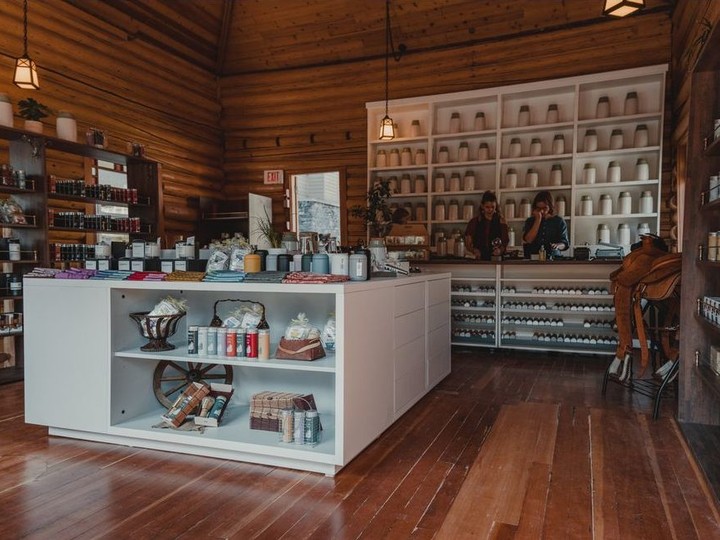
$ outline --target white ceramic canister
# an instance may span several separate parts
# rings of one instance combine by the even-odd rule
[[[463,191],[475,191],[475,176],[474,172],[469,170],[470,171],[466,171],[463,177]]]
[[[530,146],[529,155],[532,156],[542,156],[542,146],[540,138],[532,138]]]
[[[550,186],[561,186],[563,183],[563,174],[562,165],[558,163],[551,165],[550,178]]]
[[[449,152],[447,147],[442,145],[439,149],[437,162],[442,164],[447,163],[448,163],[449,159]]]
[[[600,197],[599,206],[599,214],[607,216],[608,215],[612,215],[612,199],[610,195],[606,194],[602,194]]]
[[[446,206],[444,201],[437,201],[434,206],[434,221],[446,221]]]
[[[639,158],[636,163],[636,175],[635,173],[636,180],[646,181],[649,180],[650,175],[649,170],[649,165],[647,160],[643,158]]]
[[[8,127],[14,127],[14,121],[12,104],[8,96],[4,93],[0,93],[0,125]]]
[[[596,181],[596,170],[595,166],[591,163],[586,163],[584,166],[582,175],[583,183],[586,184],[594,184]]]
[[[361,253],[354,253],[349,256],[348,273],[351,281],[367,280],[368,278],[367,268],[368,264],[366,255]]]
[[[337,275],[349,275],[349,255],[346,253],[329,253],[330,273]]]
[[[460,191],[461,182],[460,173],[452,173],[449,182],[449,187],[448,191],[452,192],[456,192]]]
[[[633,115],[638,114],[639,110],[639,106],[638,95],[636,91],[632,91],[627,93],[625,100],[624,107],[624,115]]]
[[[420,120],[414,119],[416,120],[412,120],[410,134],[411,132],[411,137],[419,137],[421,134]]]
[[[532,209],[531,207],[531,203],[529,199],[523,198],[520,203],[520,217],[523,218],[529,218],[531,214]]]
[[[412,150],[408,147],[403,147],[400,158],[400,164],[405,167],[412,165],[413,161]]]
[[[426,179],[424,175],[416,175],[414,181],[414,193],[426,193]]]
[[[66,111],[58,111],[56,122],[56,130],[58,138],[74,142],[77,142],[77,123],[72,114]]]
[[[508,231],[508,245],[511,246],[515,246],[515,240],[516,240],[515,236],[515,232],[514,228],[510,227]]]
[[[409,174],[402,174],[400,182],[400,194],[408,194],[412,193],[412,182]]]
[[[474,130],[477,131],[482,131],[486,129],[486,123],[485,116],[484,112],[477,112],[475,116],[474,125]]]
[[[649,135],[647,125],[643,124],[639,124],[636,128],[634,135],[633,145],[637,148],[642,147],[648,146],[649,142]]]
[[[557,104],[549,104],[546,117],[546,123],[550,124],[559,122],[559,113]]]
[[[399,189],[398,181],[396,176],[391,176],[388,180],[388,188],[391,194],[394,194],[398,193]]]
[[[529,168],[526,173],[525,182],[525,186],[533,188],[537,187],[539,182],[539,176],[537,170],[533,168]]]
[[[447,209],[447,219],[451,221],[456,221],[460,219],[460,215],[459,204],[456,199],[450,199]]]
[[[515,219],[515,214],[516,204],[514,199],[507,199],[504,206],[504,217],[507,219]]]
[[[460,114],[457,112],[452,112],[450,120],[449,133],[458,133],[462,130]]]
[[[651,231],[648,223],[647,222],[643,222],[639,224],[637,231],[638,237],[638,241],[640,240],[642,235],[651,234]]]
[[[415,155],[414,159],[414,163],[417,165],[424,165],[428,162],[427,161],[426,153],[424,149],[420,148],[421,149],[417,149]]]
[[[445,177],[443,173],[439,173],[435,175],[434,184],[434,193],[441,193],[446,191],[446,181]]]
[[[401,165],[400,164],[400,157],[399,150],[396,148],[392,148],[389,157],[389,166],[393,167]]]
[[[415,211],[415,220],[418,221],[423,222],[421,221],[426,221],[427,217],[427,210],[425,202],[421,202],[417,204]]]
[[[593,216],[593,202],[591,196],[587,195],[582,195],[580,203],[580,215],[585,216]]]
[[[631,242],[631,235],[630,226],[626,223],[619,224],[617,233],[618,237],[618,243],[622,245],[629,245]]]
[[[376,167],[381,168],[383,168],[387,166],[387,155],[385,150],[381,149],[379,149],[376,154]]]
[[[490,159],[489,148],[488,144],[484,142],[480,144],[478,150],[478,158],[477,156],[478,161],[482,161]]]
[[[597,228],[597,239],[599,243],[604,243],[606,244],[610,243],[610,227],[606,224],[599,224]]]
[[[555,211],[558,216],[564,217],[566,213],[566,198],[562,195],[558,195],[555,200]]]
[[[267,254],[265,260],[265,270],[268,271],[277,271],[277,263],[278,255],[276,254]]]
[[[474,212],[474,206],[473,202],[469,200],[465,200],[463,206],[463,214],[462,219],[468,221],[473,218]]]
[[[505,189],[513,189],[517,188],[518,175],[516,169],[512,168],[508,168],[505,177]]]
[[[518,127],[524,127],[530,125],[530,110],[528,105],[522,105],[519,110],[518,117]]]
[[[609,164],[607,174],[607,182],[613,183],[617,183],[621,181],[622,174],[621,169],[619,162],[615,161],[611,161]]]
[[[613,129],[611,133],[610,140],[609,148],[612,150],[622,149],[624,144],[624,138],[622,129]]]
[[[632,214],[632,197],[630,193],[625,191],[620,193],[618,199],[618,214],[623,215],[628,215]]]
[[[608,96],[601,96],[598,100],[596,111],[596,118],[606,118],[610,116],[610,102]]]
[[[465,162],[469,160],[469,149],[468,144],[465,140],[459,143],[458,154],[458,162]]]
[[[642,214],[650,214],[654,212],[654,199],[651,191],[642,191],[640,199],[639,208],[639,212]]]
[[[518,138],[512,138],[510,142],[509,149],[509,157],[514,158],[521,157],[522,151],[521,140]]]
[[[565,142],[563,134],[556,134],[553,139],[552,148],[552,153],[558,155],[556,154],[561,154],[565,153]]]
[[[597,151],[598,147],[598,143],[597,134],[596,130],[592,129],[587,129],[584,137],[583,148],[583,152],[592,152]]]

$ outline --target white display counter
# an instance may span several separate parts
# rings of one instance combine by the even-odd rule
[[[322,285],[189,283],[175,282],[83,281],[26,278],[24,286],[25,321],[25,409],[27,422],[49,426],[49,434],[54,435],[288,467],[334,475],[450,372],[450,273],[425,273],[411,277]],[[206,358],[186,354],[188,325],[208,326],[212,317],[214,302],[226,298],[263,302],[271,332],[272,352],[291,318],[304,311],[313,323],[322,326],[332,312],[336,316],[337,344],[335,353],[314,362],[272,359],[268,361],[219,357]],[[165,410],[153,394],[153,372],[161,359],[185,365],[202,361],[232,366],[234,394],[220,426],[201,433],[154,428]],[[277,433],[249,429],[249,402],[252,394],[265,390],[314,394],[323,427],[322,442],[314,447],[279,443]],[[169,352],[147,353],[139,349],[145,343],[129,313],[149,310],[162,298],[169,295],[187,300],[188,310],[170,341],[178,348]]]

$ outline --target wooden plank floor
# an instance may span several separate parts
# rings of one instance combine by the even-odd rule
[[[674,403],[663,403],[660,420],[652,422],[649,400],[612,384],[605,399],[599,393],[605,362],[591,357],[488,352],[482,351],[455,351],[452,374],[334,478],[278,468],[67,439],[48,437],[46,428],[24,424],[22,383],[0,386],[0,538],[131,538],[135,539],[198,538],[276,539],[379,538],[654,538],[697,539],[720,538],[720,517],[714,500],[689,455],[673,417]]]

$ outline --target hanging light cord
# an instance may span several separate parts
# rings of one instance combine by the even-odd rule
[[[24,16],[24,57],[28,57],[28,33],[27,29],[28,21],[27,13],[28,9],[28,1],[24,0],[23,10]]]
[[[396,51],[394,46],[390,21],[390,0],[386,0],[386,40],[385,63],[385,100],[386,102],[385,113],[388,117],[389,85],[389,60],[391,52],[394,60],[399,62],[406,49],[405,45],[401,43]]]

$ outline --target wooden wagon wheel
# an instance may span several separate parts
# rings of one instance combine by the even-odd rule
[[[189,362],[185,364],[179,364],[173,361],[160,361],[156,367],[153,376],[153,391],[158,401],[166,408],[170,408],[178,397],[191,382],[203,382],[220,381],[226,384],[232,384],[233,372],[232,366],[219,364],[205,364],[201,362]]]

